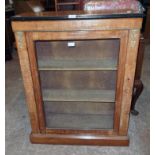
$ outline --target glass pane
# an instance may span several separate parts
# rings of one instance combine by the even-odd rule
[[[112,129],[114,122],[115,100],[116,83],[117,75],[117,65],[119,49],[119,39],[104,39],[106,40],[66,41],[36,41],[36,52],[38,60],[38,68],[40,79],[46,122],[46,127],[53,129],[85,129],[89,130],[98,129]]]
[[[46,123],[48,128],[70,129],[83,129],[87,130],[96,129],[109,129],[113,128],[113,123],[114,107],[114,103],[110,103],[92,102],[44,102],[46,118]]]
[[[119,47],[119,39],[114,39],[112,40],[102,40],[72,41],[60,41],[62,42],[56,41],[52,42],[48,41],[40,42],[41,41],[36,42],[36,45],[38,60],[39,69],[42,70],[62,70],[60,69],[69,70],[73,70],[71,69],[78,70],[85,70],[89,69],[100,70],[116,70]]]

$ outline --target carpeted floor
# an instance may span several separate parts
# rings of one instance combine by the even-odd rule
[[[26,105],[23,87],[21,75],[19,66],[18,57],[16,52],[13,53],[14,59],[6,62],[6,155],[150,155],[150,149],[149,151],[150,146],[149,142],[150,130],[150,84],[149,78],[150,72],[149,60],[150,60],[149,50],[150,50],[149,46],[146,46],[143,67],[142,76],[142,80],[144,84],[144,90],[137,102],[136,109],[141,113],[137,116],[132,116],[131,114],[130,121],[129,133],[130,139],[130,147],[113,147],[91,146],[80,146],[58,145],[41,145],[31,144],[29,141],[30,126],[29,122],[28,113]]]

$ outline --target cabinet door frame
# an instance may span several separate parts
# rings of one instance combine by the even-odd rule
[[[129,31],[127,30],[106,30],[92,31],[88,31],[84,30],[86,31],[81,31],[59,32],[25,32],[26,36],[27,51],[28,53],[30,69],[32,77],[34,94],[35,100],[35,104],[37,111],[35,111],[36,116],[37,114],[38,120],[38,124],[39,131],[40,133],[51,134],[88,134],[86,133],[93,134],[115,135],[127,135],[127,131],[125,129],[124,131],[124,126],[128,126],[128,122],[126,120],[124,125],[123,125],[121,124],[123,118],[120,117],[128,117],[126,118],[128,121],[129,115],[122,116],[126,113],[129,114],[129,110],[125,111],[122,107],[126,104],[129,108],[130,104],[131,103],[124,103],[123,102],[125,75],[126,60],[127,56],[128,41]],[[111,39],[113,38],[120,39],[120,47],[118,63],[117,79],[116,86],[116,99],[115,103],[114,124],[114,128],[109,130],[105,129],[101,130],[80,130],[58,129],[50,129],[46,128],[45,118],[43,104],[42,95],[40,85],[36,55],[35,47],[34,42],[38,40],[48,40],[52,41],[57,40],[74,40],[79,39],[77,40],[90,39]],[[131,83],[129,86],[131,90],[132,85]]]

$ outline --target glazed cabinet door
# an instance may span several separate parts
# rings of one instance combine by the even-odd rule
[[[128,35],[128,30],[113,30],[109,31],[86,31],[64,32],[26,32],[26,38],[32,76],[33,86],[37,110],[39,129],[41,133],[100,133],[114,135],[119,134],[120,128],[120,123],[122,100],[124,79],[125,75],[125,67],[127,51]]]

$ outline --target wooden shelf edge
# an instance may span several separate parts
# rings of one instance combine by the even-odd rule
[[[107,146],[128,146],[129,144],[129,140],[128,136],[113,136],[91,135],[92,134],[86,135],[73,135],[69,134],[65,135],[61,134],[62,135],[56,134],[47,134],[31,133],[30,135],[30,139],[31,143],[38,144],[62,144],[67,145],[65,144],[74,145],[90,145]]]
[[[111,90],[112,91],[98,90],[67,90],[55,90],[45,89],[47,90],[43,90],[43,101],[63,101],[70,102],[74,101],[81,102],[115,102],[115,91]]]
[[[117,68],[56,68],[52,67],[54,68],[50,67],[40,67],[39,66],[38,71],[117,71]]]
[[[81,60],[77,59],[73,60],[65,59],[66,60],[61,59],[53,60],[55,59],[39,60],[38,63],[38,70],[69,70],[84,70],[88,71],[91,70],[95,71],[95,70],[112,71],[116,71],[117,69],[117,61],[109,58],[110,59],[105,59],[89,60],[85,59]]]

